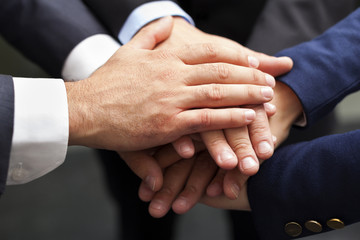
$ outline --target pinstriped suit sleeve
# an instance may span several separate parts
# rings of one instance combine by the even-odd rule
[[[8,76],[0,75],[0,195],[2,194],[5,188],[9,163],[11,146],[12,140],[13,131],[14,111],[14,89],[12,77]]]
[[[45,70],[54,77],[61,77],[61,70],[66,58],[75,46],[85,39],[96,34],[106,34],[107,32],[92,13],[83,3],[81,0],[58,0],[54,1],[42,0],[0,0],[0,32],[6,40],[23,53],[27,57],[34,62],[38,64]]]

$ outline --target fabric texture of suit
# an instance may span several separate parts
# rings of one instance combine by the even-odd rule
[[[0,75],[0,136],[0,197],[3,192],[5,188],[10,155],[11,146],[13,130],[14,108],[14,88],[11,76]]]
[[[90,36],[97,34],[106,33],[106,31],[81,0],[59,0],[55,1],[39,0],[14,0],[10,1],[4,0],[0,0],[0,32],[5,39],[24,54],[28,58],[39,65],[50,74],[54,77],[61,77],[61,70],[66,58],[74,47],[80,42]]]
[[[286,146],[278,149],[274,156],[263,164],[258,174],[250,179],[248,187],[249,198],[258,232],[262,239],[290,239],[284,232],[284,227],[286,223],[293,221],[303,224],[309,220],[315,220],[321,223],[326,231],[330,230],[326,225],[326,221],[332,218],[339,218],[347,225],[360,220],[360,192],[355,188],[360,181],[359,147],[360,131],[356,130],[348,133],[327,136],[310,141]],[[311,41],[283,51],[278,54],[289,56],[294,59],[294,67],[292,71],[279,79],[295,91],[303,105],[309,124],[313,123],[329,112],[343,97],[352,92],[359,90],[360,86],[360,63],[358,59],[360,52],[359,44],[360,40],[360,35],[358,30],[360,26],[360,8],[354,13],[319,37]],[[314,233],[305,229],[301,237]]]

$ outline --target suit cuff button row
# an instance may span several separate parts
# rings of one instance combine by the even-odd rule
[[[295,222],[290,222],[285,225],[285,226],[284,230],[287,235],[291,237],[297,237],[301,235],[303,230],[302,226],[299,223]],[[314,233],[319,233],[323,231],[323,229],[322,225],[318,222],[314,220],[309,220],[304,224],[306,229]],[[339,219],[334,218],[327,221],[327,226],[332,229],[335,229],[333,230],[344,228],[345,225],[344,222]]]

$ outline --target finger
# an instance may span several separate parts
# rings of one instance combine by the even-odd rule
[[[271,100],[274,95],[273,88],[253,85],[240,84],[236,85],[232,84],[208,84],[204,85],[194,86],[189,88],[188,94],[182,96],[181,105],[182,109],[197,108],[201,108],[208,107],[212,108],[217,107],[231,106],[235,106],[251,104],[262,104]]]
[[[184,136],[173,142],[172,143],[173,146],[176,152],[183,158],[192,158],[195,152],[195,147],[192,140],[190,136]]]
[[[177,131],[181,132],[187,135],[189,134],[207,131],[238,127],[241,127],[247,125],[253,121],[256,116],[255,111],[251,109],[237,108],[233,108],[231,109],[196,109],[184,111],[178,114],[175,120],[178,128]]]
[[[166,17],[162,18],[147,26],[140,30],[132,39],[128,44],[124,45],[125,46],[134,48],[139,49],[147,49],[152,50],[158,44],[165,40],[170,36],[173,26],[173,19],[170,15]]]
[[[157,151],[153,157],[156,159],[160,167],[163,169],[168,167],[180,160],[183,158],[176,152],[174,148],[171,144],[167,144],[158,151]]]
[[[292,69],[293,65],[293,61],[288,57],[272,57],[266,56],[265,58],[263,54],[263,58],[258,56],[260,63],[258,69],[269,74],[273,76],[279,76],[288,72]]]
[[[144,151],[137,152],[123,152],[119,153],[120,155],[134,173],[142,179],[152,191],[158,191],[162,186],[163,181],[163,177],[162,170],[156,160]]]
[[[259,167],[259,163],[253,148],[248,132],[247,127],[238,128],[228,129],[225,130],[225,135],[228,142],[232,149],[234,150],[236,155],[239,162],[239,166],[240,172],[246,175],[253,175],[258,171]]]
[[[202,139],[206,146],[211,156],[219,167],[225,169],[231,169],[237,166],[238,165],[238,161],[237,157],[230,146],[229,145],[222,130],[216,130],[212,131],[209,131],[201,133]]]
[[[192,65],[186,66],[191,70],[187,72],[190,74],[186,77],[187,84],[192,86],[194,85],[209,84],[213,83],[230,84],[245,84],[262,85],[266,86],[275,87],[275,81],[274,77],[270,75],[253,68],[245,67],[224,63],[214,63],[210,64],[202,64]]]
[[[155,194],[155,192],[143,181],[142,181],[139,188],[138,193],[139,198],[143,201],[146,202],[150,202]]]
[[[243,47],[244,54],[254,57],[260,62],[258,69],[275,77],[286,73],[290,71],[291,70],[293,66],[293,62],[291,58],[287,57],[275,57],[260,53],[247,48]]]
[[[183,188],[184,185],[193,165],[194,158],[186,159],[179,161],[167,169],[164,176],[164,182],[163,186],[155,195],[151,201],[149,207],[149,211],[150,215],[156,218],[163,217],[170,209],[173,202],[178,194]]]
[[[172,205],[173,211],[178,214],[183,214],[190,210],[193,206],[194,207],[204,193],[206,188],[216,172],[217,167],[208,152],[204,152],[198,156],[195,160],[191,173],[188,179],[185,187],[183,191],[181,192]]]
[[[234,201],[235,200],[230,200],[224,195],[219,196],[215,197],[211,197],[205,196],[200,199],[200,202],[209,206],[222,209],[227,209],[247,211],[251,211],[250,205],[248,199],[247,191],[247,187],[246,184],[245,184],[240,193],[240,195],[238,199]]]
[[[225,175],[227,171],[223,170],[224,169],[219,169],[216,175],[211,182],[207,188],[206,192],[207,196],[211,197],[215,197],[221,195],[223,192],[223,183]]]
[[[276,106],[270,103],[264,103],[263,105],[268,117],[272,117],[276,112]]]
[[[254,147],[257,156],[261,159],[266,159],[270,158],[273,154],[274,150],[274,146],[272,138],[272,135],[269,124],[269,121],[267,117],[267,114],[263,106],[264,105],[258,105],[253,107],[256,113],[256,119],[248,126],[251,142]]]
[[[250,177],[240,173],[241,172],[237,169],[232,169],[234,170],[227,171],[224,178],[223,187],[225,196],[226,196],[230,199],[234,200],[239,198],[242,188],[248,179]]]
[[[186,64],[193,65],[197,64],[210,63],[222,62],[232,64],[248,67],[250,65],[248,57],[244,52],[240,50],[236,51],[232,48],[225,46],[221,44],[211,43],[200,43],[198,44],[187,44],[177,49],[176,50],[176,55]],[[249,59],[253,61],[258,60],[254,57],[256,59]]]

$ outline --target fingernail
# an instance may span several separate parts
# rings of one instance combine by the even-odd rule
[[[153,191],[155,191],[155,186],[156,182],[155,177],[151,176],[147,176],[145,179],[145,182],[149,188]]]
[[[244,170],[250,169],[256,166],[257,164],[257,162],[251,157],[247,157],[243,159],[242,159],[241,163],[240,161],[241,167]]]
[[[266,74],[265,77],[266,82],[270,87],[274,88],[276,84],[275,78],[272,76],[268,74]]]
[[[187,153],[192,151],[191,147],[187,144],[184,144],[180,145],[180,151],[183,153]]]
[[[226,150],[224,151],[220,154],[220,161],[222,162],[226,162],[232,160],[234,160],[236,157],[232,151]]]
[[[254,110],[248,110],[244,112],[246,121],[250,122],[254,120],[256,116],[256,114]]]
[[[268,102],[269,103],[264,103],[265,110],[268,112],[272,112],[276,111],[276,106]]]
[[[166,210],[164,206],[164,202],[160,200],[155,200],[150,203],[150,207],[157,210]]]
[[[231,189],[231,190],[235,197],[235,199],[238,199],[240,194],[240,187],[236,184],[232,184]]]
[[[262,88],[261,89],[261,93],[266,100],[271,100],[273,98],[274,92],[272,88],[268,87],[264,87]]]
[[[188,205],[188,203],[186,199],[182,197],[180,197],[173,203],[175,204],[179,207],[186,208]]]
[[[273,150],[271,146],[268,142],[264,141],[262,142],[260,142],[258,148],[259,153],[264,154],[274,151]]]
[[[248,62],[250,67],[254,68],[258,68],[260,63],[258,59],[252,56],[248,56]]]

